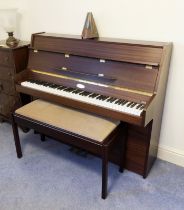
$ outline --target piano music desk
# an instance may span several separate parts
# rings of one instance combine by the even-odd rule
[[[12,118],[12,124],[14,135],[15,144],[18,158],[22,158],[22,152],[19,137],[17,125],[27,126],[27,127],[35,130],[41,133],[42,141],[44,138],[44,134],[51,137],[66,144],[81,148],[93,153],[98,151],[98,155],[102,158],[102,198],[105,199],[107,195],[108,164],[109,157],[108,157],[110,148],[115,141],[120,138],[122,144],[121,146],[122,154],[120,162],[120,172],[123,172],[124,164],[124,160],[125,138],[123,131],[125,130],[119,120],[113,120],[101,117],[91,114],[55,104],[38,99],[20,108],[13,113]]]

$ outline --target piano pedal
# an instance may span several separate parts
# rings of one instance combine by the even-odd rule
[[[69,148],[69,151],[74,153],[82,157],[85,157],[86,159],[88,152],[87,151],[76,147],[74,147],[73,146]]]

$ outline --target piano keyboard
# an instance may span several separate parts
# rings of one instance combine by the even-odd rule
[[[34,89],[52,94],[72,99],[91,104],[100,106],[109,109],[116,111],[134,115],[139,116],[140,116],[143,111],[144,105],[122,99],[120,99],[113,97],[102,95],[99,94],[86,91],[83,89],[78,89],[64,86],[46,82],[38,80],[28,80],[30,81],[25,81],[21,83],[21,87],[22,86]]]

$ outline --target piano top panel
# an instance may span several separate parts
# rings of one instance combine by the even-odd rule
[[[63,53],[81,56],[119,61],[142,64],[152,65],[157,66],[160,64],[163,50],[164,43],[150,42],[141,42],[129,40],[113,39],[104,38],[92,39],[83,39],[79,36],[58,35],[54,34],[41,33],[39,34],[33,34],[32,36],[31,47],[38,50],[42,50]]]
[[[150,47],[148,46],[160,47],[164,47],[166,45],[171,44],[168,42],[159,42],[153,41],[137,40],[127,39],[115,38],[103,37],[93,38],[92,40],[108,42],[115,43],[121,43],[135,45],[144,45]],[[36,36],[53,37],[61,38],[78,39],[82,39],[80,35],[63,34],[50,33],[40,32],[41,33],[37,33],[33,34],[33,38],[36,34]],[[90,38],[89,40],[91,40]]]

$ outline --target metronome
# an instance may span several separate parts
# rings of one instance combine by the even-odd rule
[[[82,33],[82,38],[85,39],[98,38],[99,36],[95,22],[93,17],[92,12],[88,12],[86,18]]]

